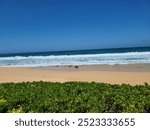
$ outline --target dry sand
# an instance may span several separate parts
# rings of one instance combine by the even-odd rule
[[[28,68],[8,67],[0,67],[0,83],[9,82],[13,82],[32,81],[47,81],[58,82],[77,81],[82,81],[93,82],[91,81],[99,82],[115,84],[121,84],[123,83],[135,85],[138,84],[143,84],[146,82],[150,84],[150,65],[116,65],[112,66],[106,65],[101,65],[97,66],[77,66],[79,67],[71,66],[64,66],[48,67]]]

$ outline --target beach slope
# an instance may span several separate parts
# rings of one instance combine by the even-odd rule
[[[91,67],[84,67],[84,66],[77,68],[73,68],[66,66],[68,67],[60,67],[57,69],[58,67],[55,67],[56,69],[49,67],[49,68],[29,68],[9,67],[0,67],[0,83],[13,82],[22,82],[31,81],[29,82],[36,81],[42,81],[61,82],[76,81],[80,81],[93,82],[91,81],[100,82],[114,84],[120,84],[124,83],[134,85],[139,84],[143,84],[146,82],[150,84],[150,72],[145,70],[143,72],[135,70],[136,71],[131,71],[129,68],[131,67],[124,67],[126,71],[122,71],[119,69],[117,70],[116,68],[121,68],[119,67],[115,67],[112,69],[113,67],[111,66],[105,68],[107,69],[102,69],[101,71],[102,66],[96,66],[91,69]],[[65,68],[69,68],[70,69],[65,69]],[[132,65],[131,69],[133,67]],[[149,68],[150,67],[146,68],[149,69]]]

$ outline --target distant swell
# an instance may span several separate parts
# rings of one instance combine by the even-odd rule
[[[21,67],[40,66],[46,66],[65,65],[97,65],[106,64],[110,65],[117,64],[135,64],[150,63],[150,52],[128,52],[126,53],[114,53],[96,54],[92,54],[74,55],[61,55],[57,56],[53,55],[47,56],[26,56],[28,57],[23,56],[5,57],[0,57],[0,66],[16,66]]]

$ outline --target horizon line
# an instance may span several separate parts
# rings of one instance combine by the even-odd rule
[[[61,50],[47,51],[35,51],[21,52],[12,52],[4,53],[0,53],[0,55],[4,55],[9,54],[7,55],[15,54],[13,55],[18,54],[23,54],[36,53],[48,53],[52,52],[50,53],[59,52],[63,52],[76,51],[80,51],[93,50],[101,50],[114,49],[119,49],[132,48],[141,48],[142,47],[147,48],[145,47],[150,47],[150,46],[129,46],[127,47],[118,47],[104,48],[100,48],[96,49],[98,48],[86,49],[76,49],[72,50],[74,49],[65,50]]]

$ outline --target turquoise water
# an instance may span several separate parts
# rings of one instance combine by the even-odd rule
[[[21,53],[9,54],[0,54],[0,66],[24,66],[28,67],[33,66],[46,66],[65,65],[89,65],[108,64],[141,64],[150,63],[150,47],[134,47],[130,48],[123,48],[103,49],[83,50],[64,51],[46,52]]]

